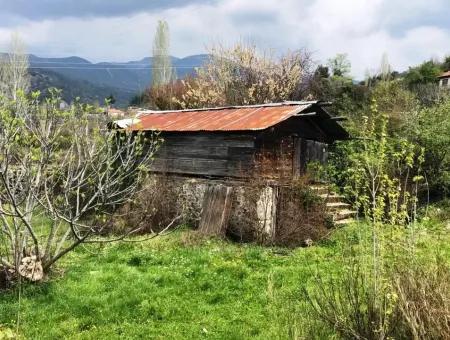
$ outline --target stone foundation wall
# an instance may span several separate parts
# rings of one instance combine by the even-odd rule
[[[250,186],[244,182],[236,181],[219,180],[173,176],[170,176],[170,180],[174,182],[174,186],[177,190],[178,197],[174,197],[174,202],[177,206],[177,210],[183,214],[183,221],[195,227],[198,227],[202,212],[202,207],[206,190],[209,186],[222,185],[233,187],[233,198],[232,209],[229,224],[229,231],[236,237],[248,241],[253,238],[263,241],[269,241],[275,236],[277,187],[273,186],[267,186],[261,189]]]
[[[264,183],[260,181],[249,182],[233,180],[196,178],[175,176],[165,176],[161,182],[170,180],[175,191],[171,195],[176,209],[182,216],[182,221],[195,228],[199,227],[202,216],[203,206],[208,207],[212,206],[204,203],[207,190],[213,186],[224,186],[232,188],[232,197],[231,212],[227,214],[226,233],[230,238],[240,241],[247,242],[255,241],[261,244],[274,244],[294,246],[307,244],[306,240],[317,240],[327,233],[326,214],[324,203],[310,189],[309,184],[295,182],[281,186],[274,183]]]

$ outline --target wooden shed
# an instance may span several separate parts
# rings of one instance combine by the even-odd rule
[[[116,126],[137,131],[159,131],[164,140],[155,157],[152,171],[187,176],[196,176],[214,178],[240,178],[254,175],[261,168],[260,164],[266,159],[278,160],[277,166],[265,170],[276,176],[280,167],[294,175],[302,173],[309,161],[325,162],[327,157],[327,145],[335,141],[347,139],[349,136],[345,129],[338,123],[339,118],[333,118],[325,109],[330,104],[317,101],[301,101],[264,104],[258,105],[170,111],[139,111],[137,117],[133,119],[115,121]]]

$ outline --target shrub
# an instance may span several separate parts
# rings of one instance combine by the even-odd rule
[[[329,232],[330,223],[325,212],[325,203],[310,189],[308,177],[301,177],[291,181],[284,186],[280,187],[278,195],[278,206],[277,227],[274,242],[277,245],[294,247],[299,245],[306,246],[310,246],[314,242],[324,238]]]
[[[380,239],[390,239],[381,245],[382,251],[374,256],[370,244],[366,244],[363,239],[356,244],[344,246],[344,257],[340,267],[331,272],[317,274],[311,286],[302,290],[315,316],[345,339],[448,339],[450,335],[450,272],[448,262],[440,255],[433,257],[428,256],[429,248],[422,252],[416,246],[408,231],[401,230],[380,235]]]
[[[121,207],[116,215],[116,218],[111,221],[110,230],[114,233],[122,233],[130,230],[137,229],[142,234],[160,231],[172,222],[180,213],[176,204],[178,196],[180,195],[180,188],[168,176],[162,175],[155,175],[149,177],[141,189],[135,196],[132,201]]]
[[[9,328],[5,328],[0,325],[0,340],[15,339],[17,339],[18,338],[16,334],[13,330]]]
[[[335,182],[344,187],[345,194],[353,201],[356,208],[374,223],[384,223],[392,225],[405,225],[416,219],[417,194],[421,187],[424,180],[422,167],[424,160],[424,149],[416,144],[409,141],[405,138],[389,138],[388,133],[388,119],[387,115],[379,111],[377,102],[373,101],[369,111],[360,128],[360,138],[346,143],[340,147],[335,155],[331,157],[330,177],[335,178]]]
[[[389,285],[376,286],[377,278],[371,277],[370,272],[357,258],[353,258],[342,270],[330,275],[316,277],[314,289],[304,289],[304,293],[316,315],[318,317],[332,328],[344,339],[386,339],[395,335],[400,314],[399,309],[395,302],[395,296],[390,293]]]
[[[309,177],[284,179],[282,184],[271,185],[270,181],[259,176],[256,176],[245,183],[237,192],[233,207],[233,215],[230,221],[228,232],[231,237],[242,242],[256,241],[262,244],[270,244],[293,247],[300,246],[309,246],[329,233],[327,216],[325,212],[324,202],[309,188]],[[264,215],[268,218],[275,218],[275,233],[268,230],[268,226],[260,215]],[[276,195],[276,207],[272,206],[273,202],[270,197]]]
[[[171,224],[178,225],[188,225],[193,228],[197,228],[200,218],[203,193],[207,185],[200,181],[162,174],[151,174],[138,192],[132,200],[120,208],[109,226],[108,232],[117,233],[137,229],[138,233],[142,234],[161,231]],[[175,219],[177,223],[172,223]]]
[[[392,279],[394,283],[394,289],[395,293],[398,297],[398,307],[401,311],[402,321],[407,332],[410,338],[419,339],[450,339],[450,268],[444,259],[437,257],[435,261],[431,261],[426,264],[411,263],[407,266],[403,265],[396,265],[392,274]]]

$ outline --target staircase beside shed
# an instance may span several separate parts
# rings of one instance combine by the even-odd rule
[[[354,222],[356,217],[357,213],[352,207],[349,203],[347,203],[344,196],[336,193],[330,189],[329,185],[325,184],[315,184],[310,187],[317,195],[325,201],[326,208],[327,212],[332,218],[334,225],[345,225]]]

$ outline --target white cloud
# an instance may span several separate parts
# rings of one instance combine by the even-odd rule
[[[431,57],[441,57],[450,52],[450,23],[445,20],[433,22],[435,16],[448,17],[450,11],[446,0],[339,0],[223,0],[216,2],[204,3],[198,2],[187,6],[152,12],[144,12],[130,16],[105,18],[73,18],[35,22],[25,21],[17,27],[2,28],[0,22],[0,48],[6,45],[11,31],[16,29],[22,32],[31,52],[42,55],[56,56],[77,55],[95,60],[110,60],[121,61],[141,58],[150,54],[153,34],[158,19],[166,19],[169,23],[172,39],[172,54],[179,56],[205,52],[205,46],[213,41],[222,41],[230,43],[239,39],[252,40],[263,48],[273,48],[279,50],[295,49],[305,47],[315,52],[316,60],[323,62],[337,53],[347,52],[352,63],[355,77],[362,77],[366,68],[377,68],[383,53],[387,52],[395,69],[400,70]]]

